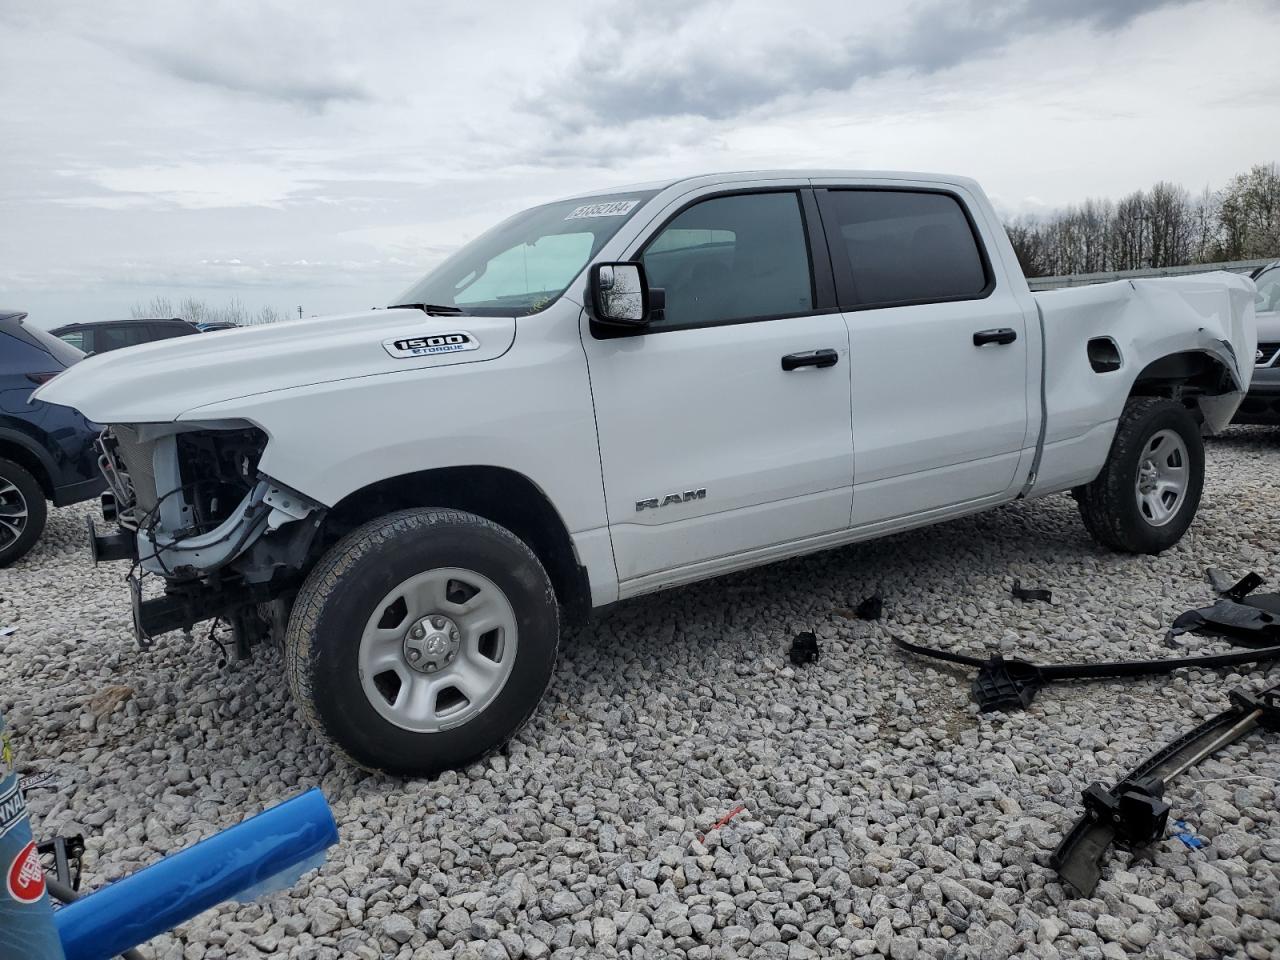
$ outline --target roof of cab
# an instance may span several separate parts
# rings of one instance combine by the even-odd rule
[[[892,171],[803,168],[799,169],[780,169],[729,171],[690,175],[665,180],[616,186],[575,194],[563,199],[579,199],[630,192],[649,191],[659,192],[675,186],[686,185],[689,189],[745,181],[772,180],[847,180],[852,182],[894,180],[941,183],[970,186],[977,186],[971,178],[955,175],[913,171]]]

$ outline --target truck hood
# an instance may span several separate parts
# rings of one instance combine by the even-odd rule
[[[387,375],[409,370],[491,360],[508,351],[515,337],[515,321],[513,317],[429,316],[417,309],[392,309],[299,320],[194,335],[135,346],[84,359],[36,391],[36,398],[72,407],[99,423],[171,422],[195,407],[281,390],[359,377]]]

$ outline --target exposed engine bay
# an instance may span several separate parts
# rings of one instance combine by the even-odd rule
[[[238,624],[247,610],[292,588],[326,512],[324,506],[262,475],[257,468],[268,438],[261,429],[242,422],[201,424],[132,424],[110,426],[99,439],[100,463],[112,491],[120,533],[94,537],[95,553],[102,559],[131,558],[135,565],[130,580],[134,598],[135,626],[140,641],[214,617],[225,617]],[[143,600],[141,582],[147,575],[160,575],[166,582],[166,596]]]

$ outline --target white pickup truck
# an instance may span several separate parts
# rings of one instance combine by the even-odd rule
[[[274,631],[283,639],[293,693],[314,727],[355,763],[401,774],[429,774],[472,761],[507,740],[536,708],[552,673],[562,621],[637,595],[1030,498],[1072,491],[1091,535],[1116,550],[1153,554],[1178,542],[1196,513],[1205,469],[1201,434],[1225,428],[1248,387],[1256,348],[1252,282],[1232,275],[1126,282],[1031,295],[993,208],[973,180],[924,174],[774,171],[694,177],[576,197],[522,211],[466,245],[385,309],[165,341],[86,359],[41,388],[39,395],[110,426],[102,445],[121,530],[92,538],[98,558],[133,559],[142,575],[165,579],[161,597],[133,585],[139,639],[219,616],[231,621],[240,650]]]

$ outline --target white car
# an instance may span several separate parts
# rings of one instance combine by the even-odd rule
[[[1031,498],[1073,490],[1090,533],[1109,548],[1151,554],[1176,544],[1196,514],[1205,466],[1201,434],[1226,427],[1249,384],[1255,345],[1253,283],[1231,275],[1116,283],[1031,295],[997,216],[973,180],[924,174],[777,171],[701,176],[577,197],[522,211],[465,246],[382,311],[281,323],[143,346],[81,362],[39,392],[109,426],[104,461],[123,531],[94,538],[99,557],[136,556],[144,573],[166,579],[164,597],[134,600],[140,639],[219,615],[233,622],[241,649],[273,628],[283,633],[293,693],[313,725],[355,763],[402,774],[429,774],[472,761],[507,740],[537,706],[552,672],[562,619],[656,590]]]

